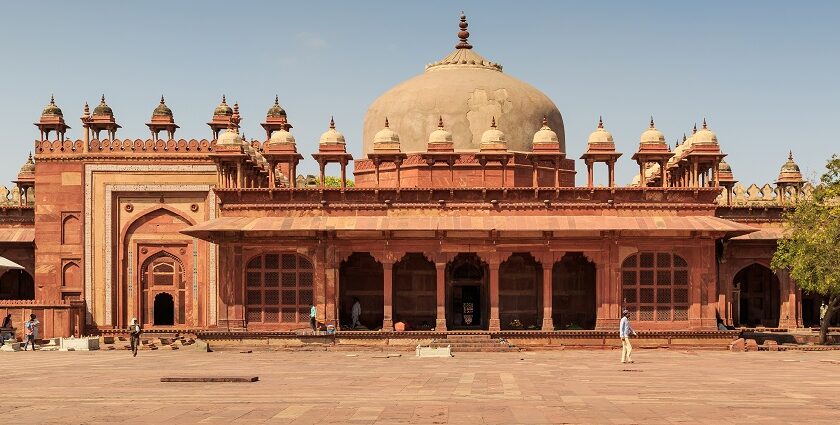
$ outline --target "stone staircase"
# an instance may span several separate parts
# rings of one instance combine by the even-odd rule
[[[452,334],[442,338],[435,338],[429,346],[433,348],[440,348],[450,346],[452,352],[518,352],[522,350],[501,338],[492,338],[487,334],[463,335],[465,334]]]

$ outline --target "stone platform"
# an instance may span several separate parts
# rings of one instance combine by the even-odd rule
[[[833,395],[840,380],[840,364],[836,352],[743,352],[674,349],[636,350],[632,366],[619,364],[619,350],[576,350],[505,353],[458,353],[452,358],[380,357],[372,352],[271,352],[267,351],[203,353],[197,350],[143,351],[136,357],[125,351],[0,353],[0,360],[14,367],[14,373],[6,374],[0,408],[13,423],[64,423],[177,424],[183,423],[374,424],[537,424],[563,423],[586,424],[720,424],[789,423],[834,424],[840,414],[840,407]],[[212,373],[229,376],[260,376],[254,383],[160,383],[163,376],[198,376]]]
[[[197,337],[209,343],[215,349],[233,349],[244,346],[280,350],[308,350],[325,351],[368,350],[413,351],[417,345],[428,346],[453,345],[453,351],[511,351],[497,343],[494,348],[477,340],[489,339],[503,342],[517,350],[555,350],[568,348],[611,349],[621,346],[617,331],[582,330],[578,331],[455,331],[441,332],[419,331],[393,332],[367,331],[340,331],[330,335],[323,333],[318,334],[287,332],[239,332],[205,331],[196,332]],[[634,345],[641,348],[684,347],[718,349],[724,350],[733,340],[737,339],[740,331],[641,331],[638,338],[634,339]]]

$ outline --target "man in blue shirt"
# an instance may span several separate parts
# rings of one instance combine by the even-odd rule
[[[632,328],[629,319],[630,313],[626,308],[623,312],[623,316],[620,322],[620,338],[622,342],[622,350],[621,363],[633,363],[631,357],[632,347],[629,339],[630,333],[637,337],[637,333]]]

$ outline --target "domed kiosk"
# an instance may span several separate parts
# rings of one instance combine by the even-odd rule
[[[373,102],[367,112],[364,123],[364,153],[372,152],[374,135],[380,130],[384,117],[388,117],[392,129],[400,134],[402,150],[407,153],[426,151],[429,134],[436,130],[441,116],[452,134],[456,151],[478,150],[482,136],[494,116],[499,129],[504,129],[510,151],[531,151],[531,138],[541,127],[542,117],[546,117],[550,126],[558,135],[561,151],[565,152],[564,126],[560,111],[548,97],[532,86],[502,72],[502,65],[488,60],[476,52],[469,43],[466,16],[460,15],[459,42],[451,53],[441,60],[426,66],[425,72],[390,89]]]

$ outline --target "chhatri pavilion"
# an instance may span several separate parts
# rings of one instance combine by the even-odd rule
[[[43,320],[45,337],[124,330],[134,316],[148,329],[282,335],[308,328],[310,305],[316,305],[318,325],[345,334],[392,335],[402,332],[528,332],[545,336],[574,330],[615,331],[623,309],[630,310],[636,328],[658,332],[717,331],[719,322],[736,327],[794,328],[815,325],[819,299],[799,291],[786,272],[770,270],[769,263],[782,232],[781,213],[811,191],[790,155],[773,185],[738,185],[712,126],[705,121],[673,149],[653,121],[642,123],[636,152],[618,152],[606,122],[598,120],[580,159],[567,157],[563,117],[553,102],[539,90],[503,72],[502,65],[480,55],[469,42],[466,17],[461,17],[456,48],[424,72],[388,90],[369,107],[364,123],[364,158],[352,158],[338,120],[329,120],[315,152],[300,152],[287,113],[275,98],[262,123],[266,136],[260,140],[243,138],[238,107],[223,98],[210,117],[211,139],[175,139],[179,127],[163,96],[148,121],[151,138],[118,139],[119,125],[104,96],[92,110],[85,103],[77,139],[70,138],[63,112],[52,98],[36,124],[39,136],[12,189],[0,196],[0,254],[4,259],[0,288],[0,311],[14,314],[16,322],[33,311]],[[616,183],[614,166],[620,160],[636,163],[640,172],[629,186]],[[318,164],[319,176],[305,177],[297,173],[302,160]],[[362,328],[350,329],[352,304],[360,302]],[[586,186],[575,187],[576,170],[586,172]],[[595,186],[595,172],[606,175],[607,186]],[[327,175],[338,176],[338,185],[326,185]]]

